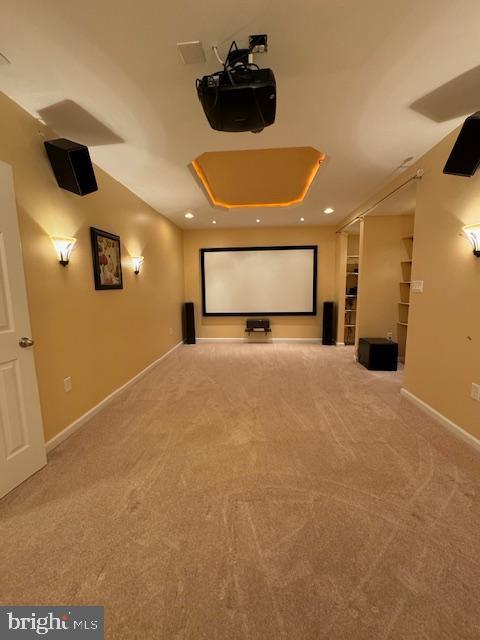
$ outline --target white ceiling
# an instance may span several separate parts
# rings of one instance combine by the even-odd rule
[[[438,123],[409,108],[412,103],[478,64],[478,30],[480,7],[478,0],[335,0],[240,0],[233,4],[212,0],[85,0],[76,3],[63,0],[2,0],[0,50],[12,63],[0,66],[0,88],[33,115],[41,111],[63,136],[74,132],[91,144],[91,155],[97,164],[182,227],[208,226],[215,217],[218,226],[253,226],[257,217],[267,226],[297,224],[301,215],[307,224],[336,224],[394,174],[406,156],[417,158],[461,122],[459,118]],[[287,209],[217,211],[210,206],[188,167],[192,159],[206,151],[306,145],[328,154],[304,203]],[[219,68],[209,47],[217,42],[223,54],[234,37],[243,45],[249,33],[269,34],[270,52],[257,58],[258,64],[274,69],[278,88],[277,122],[259,135],[221,133],[210,130],[195,93],[195,78]],[[176,42],[201,39],[207,52],[207,64],[183,66],[176,48]],[[335,214],[327,217],[321,212],[328,206],[335,207]],[[196,215],[192,221],[185,220],[184,212],[190,209]],[[86,130],[77,132],[83,117]]]

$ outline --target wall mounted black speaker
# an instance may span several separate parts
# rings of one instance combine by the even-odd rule
[[[62,138],[48,141],[45,141],[45,147],[59,187],[82,196],[98,190],[93,167],[89,154],[88,148],[84,145]]]
[[[324,345],[336,345],[336,306],[334,302],[330,301],[326,301],[323,305],[323,320],[322,343]]]
[[[480,112],[477,112],[467,118],[464,123],[443,170],[443,173],[456,175],[466,177],[470,177],[474,175],[480,163]]]
[[[185,302],[183,309],[183,339],[184,343],[189,344],[196,344],[195,326],[194,302]]]

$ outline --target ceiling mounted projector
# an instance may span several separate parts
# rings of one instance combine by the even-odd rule
[[[266,36],[251,36],[249,49],[239,49],[235,42],[232,43],[222,70],[197,80],[197,93],[209,123],[212,128],[219,131],[234,132],[249,132],[259,133],[266,127],[274,123],[276,111],[276,84],[274,75],[271,69],[260,69],[253,61],[253,51],[258,50],[255,38],[263,38],[266,51]]]

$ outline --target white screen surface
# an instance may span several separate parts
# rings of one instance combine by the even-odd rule
[[[316,247],[303,247],[224,249],[202,250],[203,268],[204,314],[237,314],[241,315],[256,314],[314,314],[316,294],[314,289],[316,258]]]

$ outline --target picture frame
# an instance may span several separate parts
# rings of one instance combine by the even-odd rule
[[[121,258],[120,237],[111,233],[90,226],[94,276],[95,290],[123,289],[123,280],[121,262]]]

